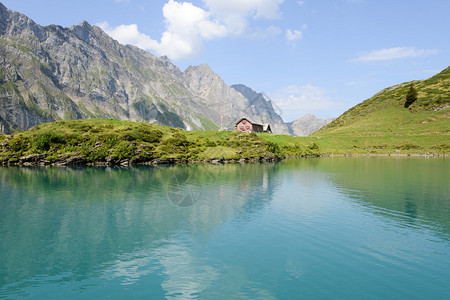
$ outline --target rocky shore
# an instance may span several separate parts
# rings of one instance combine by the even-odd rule
[[[125,159],[117,159],[109,156],[104,159],[95,161],[88,161],[85,155],[79,154],[72,155],[68,154],[61,155],[55,160],[46,159],[46,156],[41,154],[30,154],[16,159],[0,160],[0,165],[7,166],[113,166],[144,165],[180,164],[189,164],[206,163],[215,164],[238,163],[269,162],[276,162],[284,159],[287,157],[277,157],[273,156],[261,157],[252,157],[235,159],[215,158],[203,160],[183,160],[174,158],[160,159],[141,159],[137,158]]]

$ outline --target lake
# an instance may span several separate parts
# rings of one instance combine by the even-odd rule
[[[450,158],[337,157],[288,160],[271,164],[251,164],[114,167],[6,167],[0,168],[0,298],[23,299],[290,299],[450,299]]]

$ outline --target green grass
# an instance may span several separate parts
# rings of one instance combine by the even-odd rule
[[[411,83],[404,83],[384,90],[365,101],[350,109],[334,121],[317,132],[313,134],[313,138],[319,139],[318,143],[321,147],[321,151],[329,153],[421,153],[425,152],[436,153],[450,153],[450,67],[440,73],[426,80],[412,82],[418,93],[418,100],[408,108],[404,108],[405,98]]]
[[[214,159],[220,159],[237,161],[241,159],[250,160],[273,160],[283,156],[276,145],[254,134],[248,134],[237,132],[221,132],[215,131],[191,132],[176,128],[145,123],[107,119],[90,119],[86,120],[75,120],[59,121],[41,124],[23,132],[0,136],[0,161],[4,163],[15,163],[20,162],[22,158],[34,154],[46,159],[50,163],[60,162],[69,157],[80,157],[84,163],[106,163],[117,164],[125,162],[136,163],[149,163],[165,161],[180,163],[206,161]]]
[[[348,110],[337,119],[314,134],[315,136],[346,135],[352,134],[367,135],[383,135],[391,131],[400,134],[408,134],[408,132],[415,134],[420,132],[432,134],[437,133],[448,132],[449,122],[448,108],[441,111],[435,111],[450,105],[450,67],[429,79],[401,84],[388,88]],[[417,91],[418,97],[417,101],[411,105],[408,109],[404,108],[407,93],[411,83],[412,83]]]
[[[431,153],[450,153],[449,133],[428,134],[428,132],[415,133],[405,129],[404,134],[400,134],[386,131],[382,134],[337,135],[304,137],[297,137],[264,133],[252,134],[230,131],[201,131],[191,132],[176,128],[145,123],[107,119],[90,119],[86,120],[71,120],[40,124],[24,132],[18,132],[11,135],[0,135],[0,162],[4,164],[19,164],[30,154],[39,155],[40,162],[47,164],[64,162],[67,158],[76,158],[84,164],[156,163],[161,162],[181,163],[204,162],[220,159],[226,161],[263,161],[280,159],[286,157],[350,154]]]

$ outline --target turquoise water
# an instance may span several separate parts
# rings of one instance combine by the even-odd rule
[[[450,299],[450,159],[442,158],[328,158],[291,160],[273,164],[250,164],[112,168],[22,168],[16,167],[0,168],[0,298],[15,299],[347,299]]]

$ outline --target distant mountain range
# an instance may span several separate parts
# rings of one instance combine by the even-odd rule
[[[334,120],[334,118],[321,119],[309,114],[307,114],[292,122],[286,123],[290,134],[296,136],[307,136],[315,132],[320,129]]]
[[[270,123],[274,132],[288,134],[289,130],[273,107],[270,100],[242,85],[229,87],[207,64],[189,67],[183,72],[166,57],[156,57],[148,52],[133,46],[119,44],[99,28],[85,22],[67,29],[56,25],[40,26],[25,15],[9,10],[0,2],[0,131],[6,133],[19,129],[24,130],[41,123],[58,120],[95,118],[110,118],[155,123],[192,130],[218,129],[221,123],[226,128],[233,128],[236,121],[242,117],[247,117],[257,123]]]

